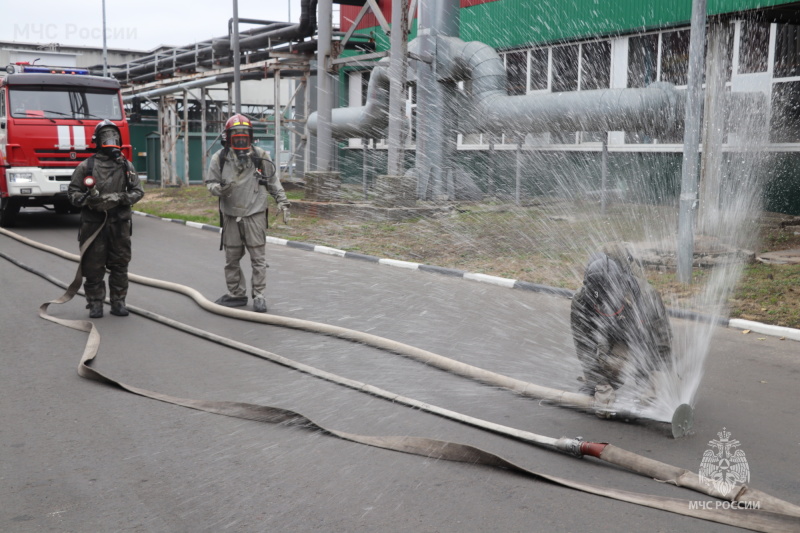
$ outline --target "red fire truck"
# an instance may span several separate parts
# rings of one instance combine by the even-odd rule
[[[7,66],[5,77],[0,77],[0,227],[12,226],[21,207],[50,206],[57,212],[65,214],[77,211],[69,203],[66,193],[74,168],[93,153],[91,139],[96,124],[103,119],[110,119],[119,127],[122,135],[122,151],[126,158],[131,159],[130,136],[121,97],[119,84],[115,79],[93,76],[85,69],[56,67],[18,63]]]

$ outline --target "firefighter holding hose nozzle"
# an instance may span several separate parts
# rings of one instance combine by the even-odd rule
[[[222,227],[222,245],[225,251],[225,265],[224,270],[228,293],[216,300],[217,304],[229,307],[239,307],[247,305],[248,300],[246,284],[240,263],[246,249],[249,254],[252,269],[251,290],[254,311],[264,313],[267,309],[264,293],[266,285],[266,238],[268,197],[272,194],[286,221],[290,204],[280,182],[275,175],[275,168],[267,152],[253,145],[253,125],[245,115],[235,114],[226,122],[222,138],[223,148],[213,156],[209,165],[209,172],[205,184],[210,193],[220,199],[220,220]]]
[[[83,254],[81,260],[82,272],[85,278],[84,287],[90,319],[103,317],[103,302],[106,296],[105,275],[106,268],[110,271],[108,283],[109,287],[112,314],[118,316],[128,316],[125,300],[128,288],[128,265],[132,257],[131,244],[132,206],[145,195],[134,166],[121,153],[121,131],[111,120],[102,120],[95,128],[92,141],[96,153],[80,164],[73,173],[68,190],[68,196],[72,204],[82,208],[79,241],[82,246],[98,229],[103,228]]]
[[[586,267],[583,284],[573,298],[571,305],[571,326],[578,359],[583,369],[583,384],[581,391],[592,395],[613,393],[631,378],[635,383],[627,383],[644,396],[653,392],[655,373],[672,369],[672,334],[667,312],[659,294],[645,279],[643,270],[626,246],[618,244],[606,247],[603,251],[592,254]]]

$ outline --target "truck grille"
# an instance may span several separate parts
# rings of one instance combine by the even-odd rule
[[[91,152],[83,151],[62,150],[54,149],[36,149],[34,151],[38,160],[42,167],[51,168],[73,168],[93,154]]]

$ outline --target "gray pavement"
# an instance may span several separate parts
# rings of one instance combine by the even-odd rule
[[[445,532],[618,531],[735,531],[728,527],[573,491],[496,469],[438,461],[359,445],[302,429],[267,425],[198,412],[136,396],[80,378],[76,370],[86,335],[37,318],[37,306],[62,294],[62,290],[0,258],[0,351],[4,360],[0,380],[0,530],[12,532],[201,531]],[[204,312],[185,296],[131,284],[129,303],[308,364],[475,417],[554,437],[580,435],[589,440],[602,441],[696,472],[709,442],[725,426],[747,454],[752,486],[800,505],[799,409],[800,344],[717,327],[698,400],[693,435],[673,441],[663,425],[598,420],[594,415],[546,405],[439,371],[403,357],[333,338],[223,318]],[[365,331],[524,380],[574,391],[578,372],[568,328],[568,300],[268,244],[268,303],[271,312]],[[422,436],[476,445],[537,471],[605,486],[705,502],[711,498],[607,467],[589,459],[576,460],[349,390],[171,329],[138,316],[122,318],[107,315],[96,322],[102,337],[96,368],[124,382],[177,396],[258,403],[296,410],[331,428],[361,434]],[[224,292],[219,235],[159,220],[136,217],[131,272],[192,286],[212,300]],[[33,212],[21,214],[18,234],[76,253],[77,218]],[[0,236],[0,250],[63,281],[72,280],[75,264]],[[50,308],[57,317],[86,318],[83,300]],[[683,321],[672,322],[679,337],[687,330]]]

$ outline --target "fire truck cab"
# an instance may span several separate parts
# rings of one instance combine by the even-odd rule
[[[6,76],[0,78],[0,227],[12,226],[20,209],[25,207],[44,206],[64,214],[78,211],[69,202],[66,193],[74,168],[93,154],[92,137],[96,123],[108,118],[118,126],[122,135],[122,151],[126,158],[131,159],[130,136],[120,93],[119,83],[115,79],[92,76],[84,69],[55,67],[17,63],[6,68]]]

